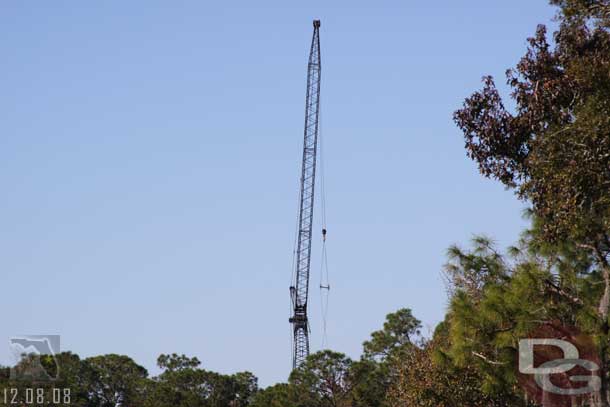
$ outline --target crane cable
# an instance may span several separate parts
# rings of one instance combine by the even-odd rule
[[[327,325],[330,287],[327,255],[326,242],[327,233],[326,210],[326,196],[324,163],[322,129],[322,110],[320,107],[319,116],[319,128],[320,172],[320,182],[322,222],[322,246],[321,255],[320,288],[322,327],[322,339],[321,348],[323,349],[328,346]]]

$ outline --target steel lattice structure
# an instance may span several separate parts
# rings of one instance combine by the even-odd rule
[[[321,66],[319,30],[320,20],[314,20],[313,24],[314,28],[308,64],[303,154],[300,193],[300,201],[295,269],[295,280],[290,288],[291,297],[293,308],[293,314],[289,321],[293,327],[293,368],[297,367],[309,356],[309,328],[307,310],[309,283],[313,216],[319,119]]]

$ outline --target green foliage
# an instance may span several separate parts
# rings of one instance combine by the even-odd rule
[[[383,326],[383,329],[373,332],[369,341],[365,341],[363,345],[365,358],[384,360],[398,350],[403,349],[408,346],[412,345],[413,337],[420,334],[421,322],[413,316],[410,309],[403,308],[393,313],[387,315],[386,320]]]
[[[72,389],[72,405],[78,407],[437,407],[529,407],[514,375],[518,341],[543,322],[574,326],[594,337],[600,349],[604,389],[608,390],[610,324],[608,318],[610,307],[610,86],[610,0],[550,0],[559,7],[560,30],[554,35],[554,45],[548,44],[546,28],[540,25],[529,42],[529,49],[517,65],[506,73],[516,107],[513,113],[507,110],[491,76],[484,78],[484,87],[467,99],[453,117],[464,134],[467,152],[484,176],[496,179],[532,205],[530,230],[525,231],[518,245],[509,249],[509,256],[499,253],[489,237],[474,237],[471,250],[450,246],[444,271],[449,295],[449,308],[445,319],[429,339],[420,337],[421,323],[407,307],[388,314],[382,328],[363,343],[363,357],[355,362],[342,353],[326,350],[314,353],[283,382],[259,391],[256,377],[247,371],[226,375],[202,369],[200,360],[179,354],[160,355],[157,362],[162,372],[154,377],[127,356],[110,354],[83,359],[69,352],[51,356],[25,355],[14,369],[38,368],[59,376],[58,381],[39,385]],[[8,368],[0,367],[0,385],[24,389],[32,382],[11,380]]]
[[[197,358],[190,358],[184,355],[178,355],[174,353],[170,355],[163,354],[158,357],[157,362],[158,367],[165,370],[166,373],[196,368],[202,364]]]
[[[53,387],[63,389],[70,388],[71,404],[77,406],[89,406],[94,404],[92,384],[95,378],[95,373],[92,367],[88,362],[81,360],[79,356],[70,352],[64,352],[56,355],[59,368],[59,377],[58,381],[53,383]]]
[[[469,366],[459,367],[445,354],[445,350],[448,345],[446,341],[446,323],[442,323],[441,330],[437,329],[433,339],[428,341],[421,347],[415,347],[399,361],[397,367],[398,375],[393,381],[387,396],[389,406],[394,407],[412,406],[423,407],[449,407],[460,406],[483,407],[509,406],[513,407],[526,406],[523,402],[512,394],[491,395],[482,391],[480,373],[474,368]]]
[[[510,188],[514,188],[521,198],[531,201],[534,211],[541,221],[546,241],[571,240],[595,245],[605,238],[610,227],[610,92],[610,32],[602,28],[591,29],[584,21],[572,22],[565,19],[555,37],[556,45],[553,50],[546,39],[546,27],[540,25],[534,37],[529,39],[530,49],[515,68],[508,71],[508,83],[513,89],[512,95],[517,105],[515,114],[507,111],[491,77],[487,77],[482,91],[474,93],[455,114],[456,123],[463,130],[469,156],[478,163],[480,170],[485,176],[494,177]],[[562,1],[568,9],[576,2]]]
[[[510,282],[491,282],[480,290],[480,298],[474,298],[465,291],[457,293],[452,300],[454,349],[458,362],[472,363],[478,356],[480,369],[489,371],[483,374],[487,390],[503,389],[514,380],[508,369],[501,369],[514,356],[516,335],[523,332],[535,319],[567,321],[578,324],[596,338],[601,364],[602,389],[598,396],[610,405],[610,187],[610,2],[606,0],[551,0],[559,9],[560,28],[554,35],[554,46],[548,43],[545,26],[539,26],[534,36],[528,40],[530,49],[516,66],[507,72],[507,81],[516,105],[514,112],[507,111],[491,77],[485,77],[483,89],[465,100],[463,107],[455,113],[454,119],[463,132],[469,157],[476,161],[482,174],[498,180],[532,205],[534,225],[527,241],[527,254],[536,256],[515,265],[510,272]]]
[[[295,407],[297,404],[295,392],[291,385],[284,383],[280,383],[260,391],[256,394],[250,407]]]
[[[351,390],[351,402],[350,407],[382,407],[387,406],[386,402],[386,396],[389,385],[389,378],[388,369],[384,365],[369,359],[363,358],[362,360],[354,362],[351,367],[349,376],[352,383]]]
[[[482,251],[480,239],[474,239],[474,250],[466,252],[453,248],[450,256],[451,260],[449,277],[454,288],[447,317],[446,360],[450,360],[458,369],[474,369],[479,377],[480,389],[488,396],[519,400],[522,395],[516,386],[515,365],[519,339],[524,338],[536,327],[544,323],[558,323],[568,326],[576,326],[589,334],[596,335],[599,331],[596,315],[596,299],[603,281],[585,251],[572,244],[564,243],[560,245],[544,244],[539,238],[538,222],[534,220],[534,226],[524,234],[519,246],[514,248],[512,261],[508,261],[490,246]],[[474,279],[478,284],[463,284],[467,279]]]
[[[364,343],[362,360],[353,361],[343,354],[328,350],[320,351],[309,356],[305,362],[291,373],[288,384],[276,385],[259,392],[254,398],[252,406],[313,407],[387,407],[386,395],[397,369],[396,364],[415,347],[414,338],[419,335],[420,323],[409,309],[401,309],[388,315],[382,329],[372,333],[370,340]]]
[[[166,406],[170,405],[178,407],[196,406],[209,407],[219,407],[223,406],[240,407],[249,406],[258,389],[257,378],[249,372],[242,372],[231,375],[224,375],[200,369],[200,361],[196,358],[190,358],[184,355],[171,354],[158,356],[158,366],[165,370],[148,384],[148,406]]]
[[[445,266],[445,275],[450,297],[458,290],[472,297],[477,298],[485,286],[492,283],[499,283],[503,281],[507,278],[507,273],[503,258],[493,247],[493,241],[489,238],[482,236],[478,236],[472,239],[473,249],[471,252],[465,252],[456,245],[451,246],[447,251],[448,261]]]
[[[569,20],[575,19],[580,20],[593,19],[598,25],[607,26],[610,22],[610,2],[607,0],[551,0],[550,3],[561,7],[562,17]]]
[[[118,405],[131,405],[140,400],[140,393],[144,379],[148,376],[147,370],[138,365],[130,357],[113,354],[97,356],[85,360],[87,371],[84,384],[89,394],[90,404],[101,407],[114,407]]]
[[[328,350],[324,350],[313,354],[308,357],[304,363],[292,372],[289,379],[289,383],[294,386],[299,396],[298,407],[335,407],[344,406],[349,399],[352,385],[349,375],[352,361],[343,354]]]
[[[159,407],[246,407],[251,405],[258,391],[257,378],[250,372],[241,372],[231,375],[225,375],[200,369],[200,360],[182,355],[161,355],[158,359],[158,365],[164,370],[159,376],[150,378],[146,370],[128,357],[114,354],[98,356],[81,360],[77,355],[67,352],[54,356],[40,356],[40,363],[45,370],[59,368],[59,376],[56,381],[44,382],[33,382],[29,380],[9,380],[9,369],[0,369],[0,383],[2,387],[20,389],[20,394],[25,394],[26,387],[70,389],[72,407],[105,407],[128,406]],[[38,356],[25,355],[20,364],[38,362]]]

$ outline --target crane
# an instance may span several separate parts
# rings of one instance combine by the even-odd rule
[[[309,327],[307,311],[311,257],[312,231],[318,137],[320,96],[321,65],[319,32],[320,20],[313,20],[313,33],[308,63],[305,115],[304,138],[300,184],[300,203],[299,207],[297,240],[295,252],[296,259],[293,285],[289,286],[293,313],[289,320],[293,329],[293,350],[292,361],[293,369],[301,365],[309,354]],[[322,235],[326,235],[325,228]]]

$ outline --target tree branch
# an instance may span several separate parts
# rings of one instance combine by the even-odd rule
[[[483,360],[487,363],[498,366],[499,365],[504,365],[508,364],[506,362],[502,362],[496,361],[490,359],[484,355],[480,353],[474,351],[470,352],[475,356]]]
[[[579,298],[571,294],[564,290],[553,282],[548,279],[544,280],[546,287],[549,291],[562,297],[568,300],[574,304],[581,306],[584,305],[583,301]]]

